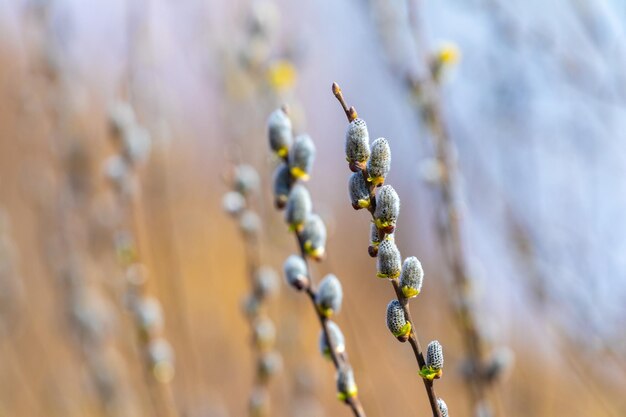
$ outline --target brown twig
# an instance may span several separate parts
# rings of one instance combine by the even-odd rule
[[[312,275],[305,248],[305,242],[300,233],[296,229],[294,232],[301,257],[305,263],[307,272],[308,284],[304,289],[310,300],[315,311],[329,348],[329,353],[336,371],[339,372],[345,367],[349,366],[348,358],[346,353],[338,354],[335,344],[335,340],[331,336],[328,324],[329,322],[327,317],[321,313],[317,306],[316,299],[316,292]],[[356,417],[367,417],[358,396],[347,396],[345,403],[351,410]],[[356,119],[356,111],[351,112],[348,109],[347,117],[354,113]],[[283,163],[288,164],[287,156],[284,156]]]
[[[158,414],[164,417],[179,417],[171,385],[169,381],[157,381],[147,361],[144,358],[144,374],[149,390],[150,396]],[[127,209],[130,214],[129,218],[135,241],[135,257],[134,262],[136,265],[140,261],[142,228],[145,226],[141,209],[139,205],[140,198],[139,187],[127,197]],[[149,346],[150,340],[143,341],[140,336],[141,349],[146,352]],[[147,293],[147,288],[141,288],[140,292]],[[127,270],[133,265],[126,265]],[[145,286],[145,282],[142,282],[142,286]]]
[[[340,103],[344,111],[349,122],[351,122],[359,117],[354,107],[348,107],[343,97],[342,90],[336,82],[332,84],[332,90],[334,95]]]
[[[418,336],[415,330],[415,325],[410,313],[408,300],[401,291],[399,284],[398,279],[390,279],[398,301],[401,303],[407,322],[411,323],[411,329],[408,340],[411,346],[419,368],[420,370],[425,366],[425,362]],[[433,382],[424,378],[423,379],[424,384],[432,411],[434,417],[441,417],[441,412],[439,408]],[[333,93],[342,107],[345,113],[349,123],[356,119],[353,115],[357,114],[354,107],[348,107],[344,98],[341,90],[337,83],[333,83],[332,88]],[[370,184],[370,205],[368,208],[373,220],[376,207],[376,197],[375,190],[376,186]],[[362,176],[367,180],[368,176],[366,168],[361,168]],[[379,239],[384,239],[385,233],[379,230]]]
[[[328,318],[322,314],[317,307],[316,302],[316,292],[314,288],[310,266],[307,259],[304,246],[304,242],[300,234],[296,232],[296,236],[301,256],[306,264],[309,283],[308,287],[305,289],[319,320],[326,340],[329,346],[330,357],[337,372],[343,367],[348,365],[348,360],[347,355],[345,352],[340,356],[337,352],[335,345],[334,347],[335,340],[331,337],[328,325]],[[356,417],[366,417],[364,410],[357,396],[352,397],[348,397],[345,402],[350,408]]]
[[[261,248],[258,230],[254,232],[248,231],[242,229],[241,234],[244,245],[245,259],[250,291],[249,297],[254,298],[254,303],[258,302],[258,306],[246,311],[246,313],[250,327],[254,332],[254,325],[257,320],[267,317],[267,315],[261,308],[269,294],[262,294],[257,291],[257,284],[256,279],[257,275],[261,269]],[[272,351],[273,346],[261,346],[255,343],[252,349],[256,365],[255,384],[252,395],[259,390],[267,391],[271,379],[269,374],[265,374],[261,367],[262,362],[264,355]],[[238,192],[243,198],[244,206],[232,214],[237,221],[241,223],[243,213],[251,209],[251,199],[249,193],[238,190],[234,186],[235,190],[230,192]],[[259,405],[262,409],[261,413],[269,415],[269,404]],[[254,416],[259,415],[260,410],[251,410],[249,414]],[[252,400],[250,405],[252,408]]]
[[[145,222],[141,205],[141,189],[139,185],[139,173],[137,169],[137,161],[124,154],[124,150],[120,147],[118,155],[126,166],[127,171],[118,183],[114,183],[113,189],[122,217],[118,229],[118,233],[126,233],[131,237],[129,247],[124,248],[124,256],[120,256],[120,266],[128,277],[135,276],[127,282],[127,293],[133,300],[130,306],[134,320],[133,324],[137,333],[137,340],[140,350],[140,360],[142,364],[142,371],[152,406],[156,414],[162,417],[179,417],[170,381],[171,377],[166,380],[157,378],[149,358],[151,344],[164,340],[163,330],[157,325],[147,329],[141,322],[138,300],[151,298],[148,294],[145,272],[141,263],[144,249]],[[131,127],[126,125],[115,130],[113,138],[119,145],[123,146],[123,130]],[[124,189],[121,184],[132,185]]]
[[[397,279],[391,280],[397,298],[401,304],[407,321],[411,323],[411,332],[408,340],[411,346],[417,361],[419,368],[422,369],[426,364],[422,353],[422,349],[419,340],[410,311],[408,300],[402,292]],[[428,380],[423,378],[423,380],[431,408],[437,417],[440,416],[440,411],[437,402],[437,397],[433,385],[433,381]]]

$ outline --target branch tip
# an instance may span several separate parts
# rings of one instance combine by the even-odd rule
[[[332,90],[334,95],[339,102],[343,109],[349,122],[351,122],[357,118],[357,114],[353,107],[349,108],[348,107],[343,96],[342,91],[338,84],[335,81],[332,85]]]
[[[342,91],[338,84],[335,82],[333,82],[332,87],[333,94],[337,97],[341,95],[342,93]]]

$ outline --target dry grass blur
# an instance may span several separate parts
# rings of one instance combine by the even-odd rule
[[[103,163],[114,151],[106,113],[113,102],[127,99],[153,137],[152,155],[139,169],[141,193],[138,241],[150,276],[149,291],[163,303],[166,335],[174,348],[176,373],[171,385],[179,415],[192,417],[245,416],[254,373],[248,326],[240,308],[248,286],[243,244],[235,224],[221,210],[221,197],[228,187],[223,181],[237,161],[254,165],[262,176],[262,191],[253,202],[263,221],[262,261],[280,271],[284,259],[296,250],[282,218],[272,207],[271,184],[272,163],[266,150],[265,120],[270,111],[286,100],[293,109],[299,130],[308,130],[318,145],[315,173],[309,185],[317,208],[329,225],[328,259],[314,268],[316,279],[331,271],[342,279],[346,298],[338,322],[343,328],[360,391],[359,395],[369,416],[428,415],[429,408],[409,350],[390,336],[384,324],[385,307],[394,293],[375,280],[373,260],[367,255],[367,219],[354,214],[347,201],[343,138],[345,123],[329,89],[336,76],[365,115],[375,135],[390,135],[398,144],[393,174],[402,199],[400,246],[423,261],[426,272],[423,294],[412,305],[422,340],[440,339],[446,352],[446,373],[436,387],[455,417],[470,416],[468,399],[460,373],[463,349],[450,309],[433,220],[436,215],[427,189],[414,173],[419,151],[413,138],[421,132],[385,63],[384,53],[362,2],[354,2],[355,37],[373,50],[364,58],[337,30],[314,36],[330,14],[335,23],[343,21],[347,7],[328,2],[279,2],[281,18],[268,50],[246,41],[249,2],[186,2],[178,8],[163,0],[146,0],[142,6],[128,7],[122,0],[91,7],[84,2],[59,0],[0,3],[0,416],[156,416],[143,376],[132,320],[124,305],[125,281],[113,250],[117,224],[126,221],[103,175]],[[515,367],[492,393],[498,416],[626,416],[624,326],[609,339],[582,328],[574,338],[557,319],[560,306],[536,295],[531,278],[504,268],[508,280],[527,283],[523,292],[483,283],[478,294],[481,317],[492,346],[509,346],[515,353]],[[333,368],[318,354],[318,322],[305,300],[285,285],[269,309],[278,329],[278,347],[285,365],[271,387],[273,416],[348,416],[348,410],[336,400]],[[538,262],[521,225],[505,247],[526,265]],[[464,183],[465,188],[480,194],[485,183]],[[299,15],[311,17],[300,33]],[[256,47],[262,48],[244,59],[240,54]],[[86,336],[76,321],[91,329]],[[49,3],[49,16],[40,12]]]

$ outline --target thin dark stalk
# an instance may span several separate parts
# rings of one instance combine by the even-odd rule
[[[341,355],[338,354],[334,345],[334,339],[330,337],[330,332],[328,328],[328,319],[323,315],[319,311],[316,304],[316,293],[309,263],[307,259],[304,246],[304,242],[300,234],[296,232],[296,238],[301,256],[305,262],[307,267],[307,272],[309,283],[308,287],[305,289],[319,320],[327,342],[329,346],[329,353],[334,366],[337,371],[341,368],[347,365],[347,356],[345,353]],[[360,417],[366,417],[366,414],[358,397],[348,397],[345,403],[349,406],[355,416]]]
[[[415,329],[415,324],[411,316],[409,306],[408,300],[403,294],[399,286],[398,279],[389,279],[392,285],[398,301],[401,303],[407,322],[411,322],[411,330],[408,339],[412,349],[419,368],[420,369],[425,366],[425,362],[418,336]],[[333,83],[332,88],[333,93],[342,107],[349,123],[356,119],[357,115],[356,110],[352,107],[348,108],[342,93],[341,89],[337,83]],[[433,382],[427,379],[423,379],[424,384],[431,408],[434,417],[442,417],[438,404]],[[373,221],[376,207],[376,201],[375,186],[370,186],[370,205],[368,208]],[[368,176],[365,168],[360,169],[366,181]],[[379,236],[382,240],[386,235],[379,229]]]
[[[257,238],[250,236],[244,236],[244,249],[246,261],[246,266],[249,279],[250,288],[252,288],[254,284],[254,277],[255,273],[261,265],[260,249]],[[270,378],[263,378],[258,372],[255,376],[255,384],[264,388],[269,386]],[[262,352],[258,349],[254,349],[254,357],[255,363],[259,362],[262,356]],[[250,325],[252,326],[252,321],[250,321]]]
[[[306,267],[307,283],[304,287],[300,289],[305,291],[311,302],[314,310],[317,316],[329,349],[329,354],[337,374],[345,370],[350,367],[347,354],[344,352],[340,354],[337,353],[336,342],[331,336],[331,332],[328,327],[329,319],[319,310],[316,300],[317,293],[315,287],[305,247],[305,241],[301,233],[297,229],[294,231],[300,255],[304,262]],[[356,417],[365,417],[366,415],[358,396],[354,395],[347,395],[344,402],[351,410]],[[346,116],[356,118],[356,111],[353,109],[346,109]],[[286,154],[283,158],[283,162],[288,166],[290,162]],[[298,180],[292,177],[294,183]],[[286,108],[282,109],[286,112]]]
[[[170,382],[162,382],[156,380],[145,360],[141,360],[145,365],[143,366],[144,376],[149,389],[149,394],[158,414],[164,417],[179,417],[179,416]],[[145,225],[143,217],[143,213],[140,207],[140,186],[122,201],[126,201],[127,206],[125,207],[129,215],[128,221],[135,240],[135,261],[142,259],[140,255],[143,247],[141,243],[143,235],[142,232]],[[142,343],[141,349],[145,351],[147,348],[147,341]],[[143,282],[141,290],[142,293],[147,292]]]
[[[261,266],[261,244],[257,232],[251,233],[241,230],[241,234],[244,245],[244,251],[245,261],[250,291],[250,297],[256,298],[260,305],[267,301],[268,294],[260,295],[255,291],[256,283],[256,275],[260,270]],[[260,366],[262,362],[264,354],[269,350],[253,342],[252,351],[254,360],[257,365],[254,380],[254,391],[261,389],[265,390],[269,387],[271,378],[263,372]],[[248,323],[252,331],[254,330],[255,321],[268,315],[259,307],[252,312],[247,312]],[[241,223],[241,216],[245,210],[250,210],[251,203],[249,195],[245,193],[241,193],[245,202],[245,206],[238,213],[233,213],[236,220]],[[257,415],[257,412],[251,409],[249,415]],[[269,408],[269,404],[265,404]]]
[[[403,294],[400,287],[397,279],[391,280],[397,298],[401,303],[405,316],[408,322],[411,322],[412,330],[408,340],[412,348],[420,369],[421,369],[426,365],[419,340],[410,311],[408,300]],[[436,416],[440,416],[440,411],[437,402],[437,397],[434,388],[433,381],[422,378],[429,400],[429,402],[432,410],[437,412]]]

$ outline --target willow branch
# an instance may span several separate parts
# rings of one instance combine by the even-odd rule
[[[392,285],[397,299],[402,306],[406,319],[411,325],[411,330],[408,338],[418,366],[420,370],[425,366],[425,362],[418,336],[415,330],[416,327],[410,313],[408,300],[403,294],[401,290],[397,279],[389,279]],[[357,113],[353,106],[348,108],[341,90],[337,83],[333,83],[332,88],[333,93],[342,107],[349,123],[356,119]],[[424,385],[434,417],[442,417],[438,404],[433,382],[423,378]],[[376,207],[376,195],[375,190],[376,186],[370,186],[370,206],[367,208],[374,222],[374,214]],[[368,176],[366,168],[362,168],[361,172],[367,183]],[[379,238],[384,240],[385,234],[379,228]]]
[[[261,270],[261,248],[258,234],[260,230],[247,230],[241,225],[240,232],[244,245],[244,252],[246,268],[246,274],[248,278],[250,291],[247,302],[251,307],[246,309],[246,316],[252,332],[256,334],[255,326],[258,320],[269,320],[263,308],[271,291],[261,291],[257,285],[257,275]],[[267,345],[256,339],[251,348],[256,366],[254,387],[250,399],[250,415],[270,415],[270,409],[269,398],[256,408],[256,404],[253,400],[254,393],[261,391],[266,393],[275,370],[263,368],[263,359],[274,349],[273,342]],[[242,198],[244,202],[242,206],[229,212],[240,225],[242,224],[243,213],[251,211],[251,201],[249,192],[243,192],[235,188],[231,193],[238,193]]]
[[[295,232],[300,254],[306,265],[309,284],[305,289],[319,320],[325,338],[329,347],[330,356],[334,366],[337,371],[348,364],[347,354],[338,354],[337,351],[334,338],[331,337],[328,325],[328,318],[321,313],[317,307],[316,300],[316,295],[310,267],[306,254],[304,246],[304,241],[299,233]],[[359,399],[356,396],[347,398],[345,402],[350,408],[356,417],[367,417]]]

